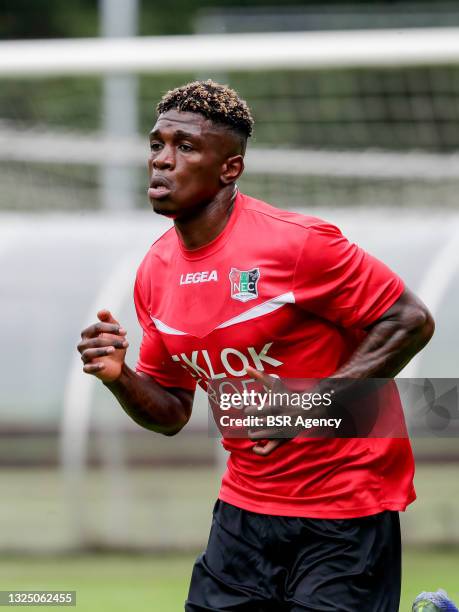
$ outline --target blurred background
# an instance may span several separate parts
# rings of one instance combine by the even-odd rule
[[[459,5],[455,2],[271,2],[267,0],[170,0],[166,3],[141,0],[4,0],[0,5],[0,311],[4,317],[0,399],[0,589],[78,589],[78,605],[85,610],[181,610],[195,554],[205,547],[211,514],[226,459],[218,441],[208,437],[206,399],[199,394],[190,425],[172,440],[142,430],[129,420],[104,387],[83,374],[75,347],[82,330],[102,307],[109,308],[129,331],[128,363],[134,366],[140,338],[131,296],[135,271],[147,248],[170,224],[153,216],[146,194],[147,135],[154,122],[156,101],[169,89],[196,78],[210,78],[230,84],[247,100],[257,121],[240,189],[282,207],[300,210],[333,221],[351,239],[388,263],[427,302],[437,321],[437,333],[428,348],[399,375],[405,377],[458,377],[459,325]],[[459,600],[459,495],[457,439],[433,435],[413,440],[417,463],[417,500],[402,518],[405,543],[403,611],[419,591],[446,587]]]

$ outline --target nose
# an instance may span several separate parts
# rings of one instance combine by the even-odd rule
[[[174,161],[173,152],[172,148],[165,146],[161,149],[162,150],[152,153],[152,164],[153,168],[158,170],[169,169],[173,168],[175,163]]]

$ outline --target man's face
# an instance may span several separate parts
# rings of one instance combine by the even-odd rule
[[[234,151],[234,136],[217,126],[200,114],[175,110],[170,110],[160,115],[150,135],[150,153],[148,164],[150,185],[148,195],[155,212],[177,219],[185,218],[210,202],[224,185],[222,178],[225,168],[225,162]]]

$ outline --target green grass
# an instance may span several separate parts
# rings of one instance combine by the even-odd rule
[[[107,610],[111,612],[125,612],[131,610],[138,612],[174,612],[182,610],[194,556],[121,556],[105,555],[93,556],[47,558],[17,557],[10,559],[0,558],[0,590],[53,590],[77,590],[77,610],[81,612],[97,612]],[[459,567],[459,553],[455,551],[441,551],[407,550],[404,557],[403,595],[400,612],[409,612],[414,598],[421,590],[435,590],[440,587],[445,588],[459,602],[459,584],[457,579]],[[46,606],[39,609],[57,609]]]
[[[0,590],[77,590],[77,610],[83,612],[98,612],[102,611],[119,612],[133,611],[164,612],[182,610],[194,557],[171,557],[159,558],[98,555],[51,559],[45,558],[18,558],[8,561],[4,559],[0,561]],[[55,609],[44,605],[40,610]]]
[[[445,589],[454,601],[459,605],[459,551],[454,549],[446,551],[419,549],[404,551],[402,587],[402,598],[400,612],[411,612],[411,604],[416,595],[423,591],[435,591],[439,588]]]

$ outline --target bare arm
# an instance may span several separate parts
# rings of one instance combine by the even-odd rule
[[[173,435],[179,432],[188,421],[191,415],[194,393],[185,389],[164,387],[159,384],[151,377],[142,373],[136,373],[125,364],[125,356],[128,345],[125,336],[126,332],[112,316],[109,311],[103,310],[98,313],[99,322],[90,326],[82,332],[78,349],[84,364],[83,369],[85,373],[93,375],[100,379],[115,396],[127,414],[137,423],[144,428],[167,435]]]
[[[115,381],[103,383],[112,392],[128,415],[138,424],[143,427],[169,436],[178,433],[186,424],[191,416],[194,392],[179,388],[167,388],[160,385],[149,376],[143,373],[136,373],[125,364],[123,364],[120,376]]]
[[[434,321],[426,306],[410,290],[406,289],[397,302],[366,330],[368,334],[346,363],[341,366],[331,377],[321,382],[320,389],[322,393],[332,389],[335,391],[344,392],[352,388],[352,379],[381,378],[392,378],[427,344],[434,332]],[[249,437],[258,443],[252,448],[256,454],[264,456],[268,455],[279,446],[287,441],[287,439],[272,439],[264,444],[269,435],[268,431],[259,430]],[[273,379],[264,373],[248,368],[246,372],[269,388],[274,385]],[[344,379],[337,388],[335,379]]]

